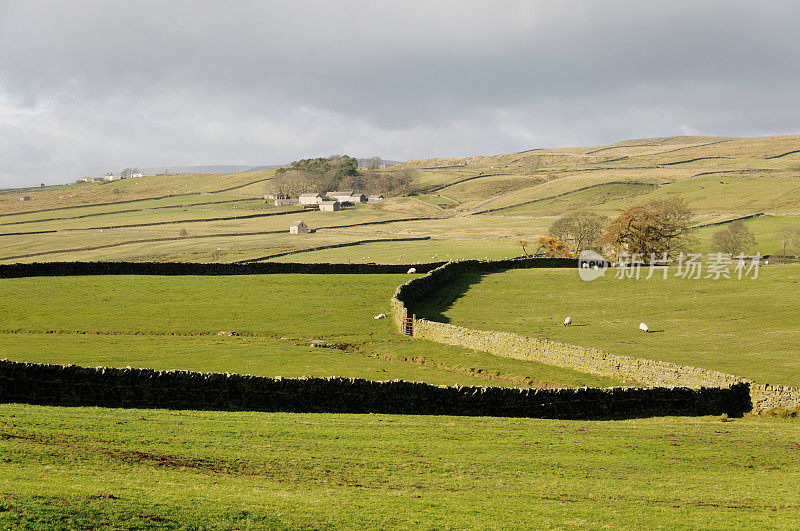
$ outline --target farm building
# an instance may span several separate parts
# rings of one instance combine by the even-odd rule
[[[294,204],[296,201],[290,198],[289,194],[265,194],[263,197],[266,202],[274,201],[275,206],[280,206]]]
[[[320,211],[338,211],[342,208],[338,201],[322,201],[319,205]]]
[[[110,182],[119,180],[122,178],[118,175],[115,175],[110,173],[106,173],[102,178],[103,181]]]
[[[302,221],[294,221],[290,226],[289,232],[292,234],[304,234],[310,232],[308,226]]]
[[[364,194],[360,193],[354,193],[344,201],[347,202],[354,204],[362,203],[363,202],[367,202],[367,198]]]
[[[322,194],[317,193],[307,193],[299,195],[299,203],[303,205],[316,205],[320,204],[323,200]]]
[[[20,201],[30,201],[31,199],[31,197],[29,196],[21,196],[20,199]]]
[[[384,199],[382,195],[378,194],[373,194],[368,197],[367,202],[372,203],[378,202],[383,200]]]
[[[353,190],[347,191],[337,191],[329,192],[326,194],[329,199],[338,201],[341,203],[346,202],[353,194]]]

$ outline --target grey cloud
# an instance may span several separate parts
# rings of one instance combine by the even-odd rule
[[[728,136],[796,131],[800,113],[793,101],[800,82],[795,56],[800,44],[795,27],[800,9],[794,2],[633,1],[369,2],[365,1],[231,2],[21,2],[0,0],[0,143],[0,179],[3,185],[64,181],[83,174],[135,164],[274,163],[310,155],[343,152],[399,158],[505,152],[547,145],[599,144],[629,137],[678,134],[688,130]]]

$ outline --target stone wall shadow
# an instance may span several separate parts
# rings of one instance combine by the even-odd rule
[[[431,321],[449,323],[450,319],[444,313],[454,305],[455,301],[464,296],[472,286],[482,281],[484,277],[492,272],[467,271],[460,274],[439,286],[423,300],[412,302],[409,307],[409,314],[414,314],[418,318],[422,318]]]

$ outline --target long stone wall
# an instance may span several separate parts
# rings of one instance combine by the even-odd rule
[[[762,411],[780,407],[793,408],[800,406],[800,388],[759,384],[742,377],[711,370],[661,361],[610,354],[599,350],[528,337],[512,333],[471,329],[417,318],[413,325],[413,337],[486,352],[500,356],[543,363],[650,386],[682,386],[694,388],[711,387],[723,388],[738,385],[749,386],[753,410]],[[433,270],[426,275],[409,281],[398,288],[391,301],[393,316],[399,330],[403,333],[402,320],[409,315],[409,307],[422,300],[443,283],[465,272],[490,272],[516,268],[545,267],[577,267],[576,261],[553,261],[531,259],[492,262],[476,261],[451,262]]]
[[[90,406],[132,408],[155,408],[239,411],[243,410],[299,412],[417,414],[520,417],[572,419],[607,419],[670,415],[720,415],[739,416],[751,406],[747,385],[738,384],[729,388],[685,388],[531,389],[483,387],[449,387],[401,381],[382,382],[341,378],[268,378],[243,375],[133,369],[100,368],[22,363],[3,360],[0,364],[0,402],[61,406]]]
[[[373,264],[265,262],[261,263],[191,263],[169,262],[44,262],[32,263],[0,264],[0,278],[12,278],[42,276],[109,275],[238,275],[265,274],[393,274],[406,273],[410,267],[415,267],[419,273],[426,273],[444,264],[442,262],[425,264]]]

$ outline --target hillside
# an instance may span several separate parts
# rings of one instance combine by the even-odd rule
[[[299,208],[270,206],[261,199],[276,171],[272,169],[222,174],[167,174],[113,182],[0,191],[0,259],[5,262],[40,260],[153,260],[230,261],[260,259],[402,262],[465,258],[501,258],[522,252],[516,241],[544,235],[556,217],[576,211],[591,211],[606,215],[641,201],[677,196],[684,198],[696,214],[694,223],[698,226],[756,215],[747,221],[764,255],[776,251],[776,232],[784,227],[800,227],[800,136],[745,138],[682,136],[628,140],[604,146],[540,149],[502,155],[413,160],[366,172],[373,175],[401,176],[410,182],[404,197],[393,197],[374,205],[361,205],[337,213],[299,212]],[[287,234],[289,223],[302,218],[316,233],[300,236]],[[698,230],[699,251],[708,251],[712,226]],[[32,198],[28,201],[18,201],[23,194]]]

